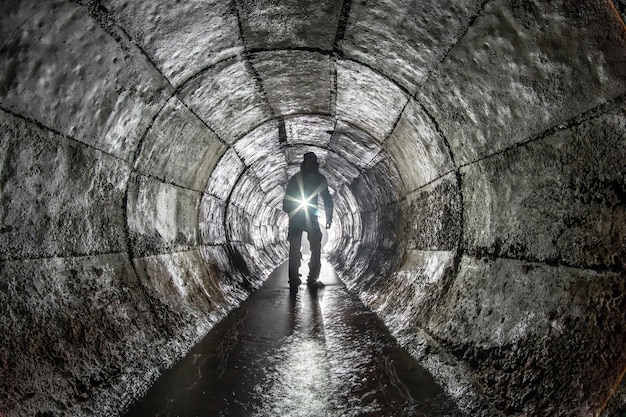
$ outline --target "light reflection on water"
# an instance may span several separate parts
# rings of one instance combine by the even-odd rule
[[[286,268],[280,269],[241,307],[216,326],[178,365],[167,371],[143,399],[130,410],[127,416],[239,416],[264,417],[268,416],[305,417],[463,416],[427,372],[396,343],[380,320],[347,291],[327,264],[323,264],[322,279],[331,285],[313,294],[303,286],[295,299],[289,295]]]
[[[253,415],[260,417],[272,416],[305,417],[333,416],[332,405],[332,388],[329,368],[323,341],[309,338],[302,338],[302,334],[294,334],[271,360],[277,364],[275,368],[268,373],[265,380],[255,387],[255,392],[259,397],[259,408]]]

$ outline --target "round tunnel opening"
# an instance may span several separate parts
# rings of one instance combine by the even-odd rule
[[[279,120],[271,120],[243,137],[225,153],[207,183],[208,192],[201,202],[200,228],[206,244],[228,244],[240,251],[250,264],[261,261],[259,268],[267,274],[271,268],[284,260],[287,254],[286,233],[288,216],[281,209],[287,180],[298,170],[303,154],[312,151],[320,156],[320,172],[327,177],[335,208],[329,239],[325,244],[325,251],[331,260],[336,252],[356,253],[363,232],[360,207],[354,195],[353,187],[385,187],[381,192],[369,192],[367,211],[379,203],[390,204],[396,197],[379,200],[382,195],[398,195],[399,178],[391,179],[379,176],[376,182],[358,185],[358,180],[387,158],[381,147],[370,137],[370,146],[360,144],[364,158],[360,161],[356,152],[346,159],[339,154],[338,150],[352,145],[347,141],[370,136],[363,132],[354,133],[356,128],[343,124],[341,129],[329,130],[327,126],[338,124],[328,116],[298,115]],[[369,235],[377,235],[379,223],[373,223]],[[323,205],[320,199],[319,215],[323,217]],[[244,246],[243,242],[252,242],[254,247]],[[393,169],[385,172],[397,175],[397,170]],[[214,231],[223,224],[223,231]],[[320,132],[325,135],[326,139],[320,139]]]
[[[0,323],[2,333],[12,335],[0,349],[7,377],[1,383],[0,413],[91,414],[94,409],[118,410],[212,326],[250,294],[276,261],[285,257],[280,185],[296,167],[296,159],[308,148],[325,150],[329,168],[338,163],[335,194],[346,213],[359,213],[340,225],[328,255],[351,289],[373,309],[415,357],[426,362],[448,389],[487,413],[551,414],[557,406],[572,414],[598,414],[613,397],[612,410],[624,410],[624,263],[625,62],[624,24],[609,1],[548,2],[473,1],[457,4],[343,2],[296,2],[277,13],[276,2],[237,1],[233,3],[85,2],[12,2],[1,18],[0,145],[2,152],[1,296],[9,318]],[[263,204],[249,207],[248,191],[256,195]]]

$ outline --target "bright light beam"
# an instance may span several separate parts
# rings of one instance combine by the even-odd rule
[[[301,197],[298,201],[299,205],[299,209],[303,209],[308,207],[312,207],[313,205],[309,203],[309,202],[312,197],[312,196],[308,198]]]
[[[323,184],[320,184],[311,194],[308,198],[304,198],[305,192],[301,175],[297,179],[297,183],[298,189],[300,193],[300,197],[287,196],[287,200],[296,202],[297,204],[294,210],[289,213],[290,218],[294,216],[298,212],[309,207],[313,207],[315,206],[309,202],[314,198],[317,198],[323,188]],[[305,210],[305,215],[308,222],[309,216],[308,210]]]

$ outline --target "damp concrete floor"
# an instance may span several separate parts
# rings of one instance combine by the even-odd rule
[[[380,319],[347,290],[328,263],[324,262],[320,278],[327,286],[316,291],[310,290],[303,283],[294,297],[289,291],[286,263],[276,269],[257,292],[216,326],[180,362],[164,373],[141,400],[128,410],[126,417],[160,416],[165,417],[219,416],[228,417],[257,417],[278,416],[282,417],[441,416],[464,416],[428,373],[405,351],[399,347]]]

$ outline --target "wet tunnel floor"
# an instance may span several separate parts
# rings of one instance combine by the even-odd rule
[[[295,297],[290,295],[287,279],[287,265],[283,264],[274,271],[259,290],[215,327],[178,363],[163,374],[143,399],[130,409],[125,417],[168,416],[192,417],[223,416],[287,417],[364,416],[463,416],[430,375],[405,351],[399,347],[380,319],[347,290],[328,263],[323,263],[320,280],[328,285],[317,291],[311,291],[303,284]]]

